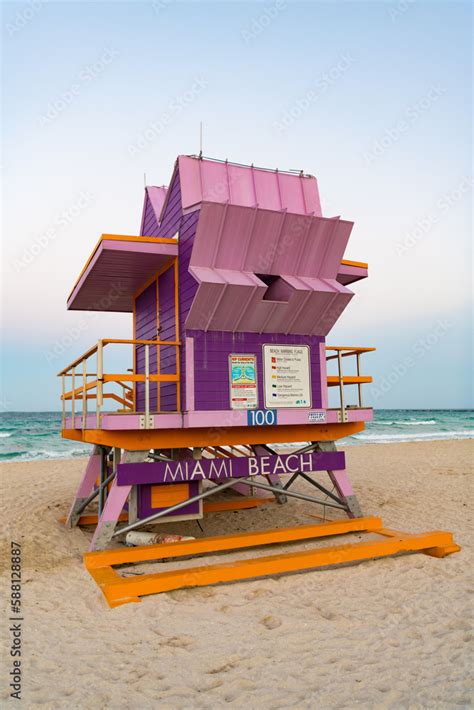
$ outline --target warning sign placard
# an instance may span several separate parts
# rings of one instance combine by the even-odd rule
[[[230,354],[229,359],[230,397],[231,409],[254,409],[258,407],[257,370],[256,355],[250,355]]]
[[[310,360],[309,347],[305,345],[295,346],[263,345],[264,373],[264,395],[266,408],[311,408]]]

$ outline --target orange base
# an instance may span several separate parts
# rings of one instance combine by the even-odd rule
[[[62,429],[62,437],[91,444],[122,448],[126,450],[138,450],[200,447],[217,446],[248,444],[283,443],[297,441],[334,441],[364,431],[365,422],[344,422],[346,423],[324,424],[279,425],[275,427],[235,427],[208,429],[210,428],[128,430],[80,429]]]
[[[163,592],[185,587],[205,586],[222,582],[250,579],[271,575],[308,570],[393,555],[402,552],[420,552],[439,557],[461,550],[454,542],[451,533],[442,531],[417,534],[410,534],[383,529],[381,518],[369,517],[333,522],[317,525],[205,538],[188,541],[116,550],[93,552],[84,554],[85,566],[102,591],[109,605],[113,607],[130,602],[139,602],[141,596]],[[175,558],[281,543],[293,542],[343,534],[349,532],[366,532],[377,533],[390,539],[355,543],[246,559],[235,562],[227,562],[129,577],[121,577],[112,566]]]

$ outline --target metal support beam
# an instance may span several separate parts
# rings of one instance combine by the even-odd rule
[[[303,500],[325,506],[339,509],[346,510],[346,508],[342,505],[337,505],[332,503],[328,503],[317,499],[307,495],[289,491],[286,490],[285,492],[288,496]],[[253,486],[260,489],[264,490],[268,490],[272,492],[281,493],[281,490],[275,487],[252,480],[242,478],[238,481],[244,485]]]
[[[161,517],[165,516],[190,504],[198,501],[234,485],[238,482],[236,479],[230,479],[221,485],[203,492],[186,500],[176,504],[146,518],[136,521],[136,522],[118,530],[114,533],[112,537],[128,532],[137,528],[153,522]]]

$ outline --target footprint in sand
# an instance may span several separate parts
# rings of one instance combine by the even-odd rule
[[[177,648],[188,648],[194,645],[195,641],[194,637],[188,636],[179,636],[177,637],[171,637],[163,640],[161,645],[166,646]]]
[[[267,596],[271,595],[271,594],[270,590],[263,588],[258,588],[256,589],[251,591],[246,594],[245,597],[247,600],[251,600],[255,598],[258,598]]]
[[[281,620],[271,615],[269,615],[264,617],[258,622],[270,630],[277,628],[282,624]]]
[[[236,667],[240,663],[241,657],[236,655],[231,657],[221,665],[207,671],[207,674],[211,674],[211,675],[228,672],[230,670]]]

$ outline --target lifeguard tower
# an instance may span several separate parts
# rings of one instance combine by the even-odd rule
[[[139,595],[181,587],[317,567],[408,550],[423,550],[439,556],[458,550],[449,532],[410,535],[383,530],[380,518],[364,518],[345,469],[344,453],[337,451],[335,441],[361,431],[374,414],[363,401],[363,385],[373,380],[361,370],[362,356],[375,348],[328,346],[326,338],[354,295],[350,286],[367,275],[367,264],[343,259],[354,223],[337,217],[322,217],[317,178],[300,172],[283,172],[193,156],[178,156],[169,187],[146,187],[139,237],[103,234],[81,273],[67,302],[70,310],[127,312],[133,315],[132,340],[102,340],[62,371],[62,437],[95,445],[67,518],[67,525],[92,524],[96,526],[86,564],[112,605],[138,599]],[[123,539],[124,533],[154,523],[196,519],[213,512],[287,503],[293,497],[334,509],[346,518],[317,525],[226,536],[138,548],[95,552]],[[313,538],[353,531],[378,531],[384,540],[248,560],[237,565],[197,567],[191,573],[169,572],[124,580],[111,566],[146,559],[160,559]],[[107,353],[118,348],[129,348],[129,367],[117,372],[107,364]],[[98,513],[86,515],[86,508],[98,498]],[[307,484],[307,492],[292,487],[297,479]],[[228,489],[233,495],[218,495]]]

